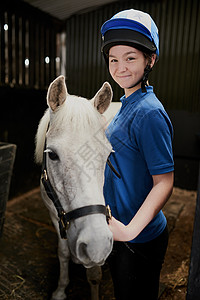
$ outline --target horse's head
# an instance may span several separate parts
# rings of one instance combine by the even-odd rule
[[[40,147],[44,142],[44,138],[41,132],[47,128],[47,123],[50,123],[46,135],[46,161],[49,178],[54,189],[65,212],[68,212],[80,207],[99,204],[105,204],[103,195],[104,171],[107,158],[111,152],[112,148],[105,135],[105,126],[102,114],[109,107],[112,97],[112,90],[109,84],[105,83],[92,100],[88,100],[77,96],[68,95],[65,80],[63,76],[60,76],[49,85],[47,96],[47,101],[49,108],[40,124],[38,129],[36,149],[36,159],[41,162],[42,156]],[[94,264],[103,264],[110,252],[112,247],[112,235],[107,225],[105,215],[96,213],[92,215],[84,216],[72,221],[67,232],[68,244],[73,257],[76,261],[88,267]],[[57,214],[54,206],[43,190],[45,200],[51,211],[55,216]]]

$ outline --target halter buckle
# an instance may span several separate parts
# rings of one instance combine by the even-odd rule
[[[42,175],[41,174],[41,179],[43,179],[44,178],[46,182],[48,179],[47,173],[46,169],[44,169]]]
[[[69,228],[70,224],[70,223],[68,220],[67,223],[65,219],[64,221],[66,213],[67,212],[63,211],[61,212],[60,221],[61,223],[63,228],[66,230]]]
[[[109,222],[110,219],[111,221],[112,215],[111,210],[109,205],[107,205],[106,208],[106,219],[108,224]]]

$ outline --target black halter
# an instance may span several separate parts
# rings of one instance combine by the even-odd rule
[[[74,210],[67,213],[65,212],[53,187],[48,176],[46,161],[46,157],[47,153],[45,152],[46,148],[46,140],[45,143],[43,157],[42,169],[41,180],[48,196],[52,201],[57,211],[59,222],[58,220],[61,238],[67,239],[66,232],[66,231],[69,227],[70,223],[70,221],[78,218],[84,216],[92,214],[98,214],[100,213],[105,215],[108,222],[112,215],[111,216],[111,211],[109,206],[101,205],[90,205],[78,208]],[[107,162],[109,166],[119,179],[121,177],[115,169],[108,157]]]

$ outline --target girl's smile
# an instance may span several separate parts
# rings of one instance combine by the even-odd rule
[[[120,87],[124,89],[126,97],[127,97],[142,86],[140,80],[142,79],[147,62],[142,52],[132,47],[124,45],[118,45],[112,47],[109,52],[109,69],[110,73],[113,78],[120,86]]]

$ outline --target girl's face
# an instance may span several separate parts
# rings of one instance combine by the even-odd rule
[[[124,89],[126,97],[127,97],[141,87],[141,82],[132,88],[138,81],[142,79],[144,72],[144,70],[147,64],[147,59],[145,59],[144,54],[140,51],[132,47],[124,45],[118,45],[112,47],[109,51],[109,71],[111,75],[114,80],[120,87]]]

